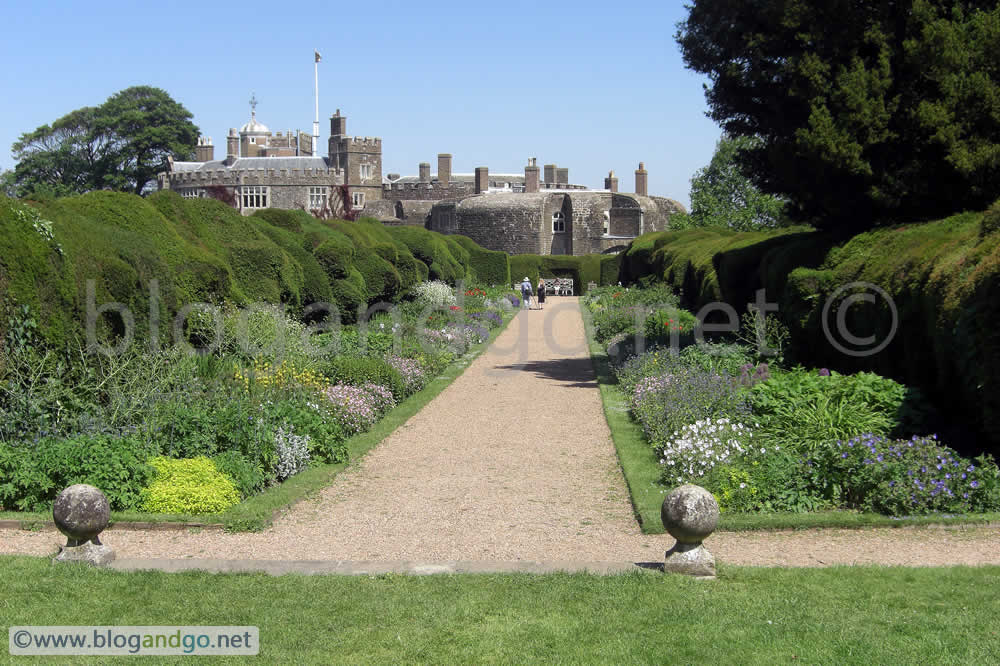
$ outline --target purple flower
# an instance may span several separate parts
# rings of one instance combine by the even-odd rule
[[[818,375],[821,376],[830,376],[830,372],[829,369],[825,368],[821,368],[820,370],[819,368]]]
[[[974,488],[978,488],[979,484],[978,481],[974,480],[970,482],[970,487]]]

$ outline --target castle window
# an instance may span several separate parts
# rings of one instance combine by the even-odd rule
[[[325,186],[311,186],[309,189],[309,206],[310,210],[322,210],[327,207],[328,195],[328,188]]]
[[[565,219],[564,214],[560,211],[556,211],[552,216],[552,229],[553,233],[560,233],[565,232]]]
[[[365,202],[365,197],[364,193],[360,192],[352,193],[352,204],[354,209],[359,209],[364,208]]]
[[[603,235],[610,235],[610,215],[609,211],[604,211],[603,215],[604,219],[603,226]]]
[[[374,174],[373,165],[369,164],[360,164],[360,176],[361,180],[368,180],[372,178]]]
[[[187,188],[181,191],[181,196],[185,198],[201,198],[205,197],[205,190],[198,188]]]
[[[261,208],[268,208],[268,193],[269,188],[265,186],[243,186],[241,189],[241,196],[242,208],[246,209]]]

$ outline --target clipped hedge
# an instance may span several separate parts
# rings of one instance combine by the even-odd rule
[[[27,305],[39,323],[39,332],[52,346],[63,347],[85,337],[88,280],[94,281],[93,309],[109,303],[120,303],[132,313],[137,341],[149,339],[150,307],[158,307],[159,340],[172,341],[174,315],[185,305],[198,303],[247,305],[262,302],[285,304],[294,315],[310,303],[336,303],[346,324],[355,320],[358,310],[378,301],[396,302],[416,284],[431,277],[453,283],[472,275],[509,276],[505,254],[482,249],[465,237],[448,237],[420,228],[387,228],[373,218],[355,222],[318,220],[303,211],[266,209],[247,217],[215,199],[186,199],[166,190],[144,199],[125,193],[103,192],[29,203],[0,196],[0,305]],[[124,320],[115,313],[104,313],[97,321],[97,342],[112,345],[125,330]],[[6,317],[0,317],[0,339],[5,334]],[[150,294],[153,281],[157,283],[155,297]]]
[[[481,284],[493,286],[510,284],[511,280],[511,271],[508,256],[505,252],[488,250],[481,247],[468,237],[460,235],[454,235],[449,237],[464,248],[469,254],[470,279],[474,279]]]
[[[594,254],[578,256],[566,255],[527,255],[511,255],[510,260],[510,273],[513,281],[518,282],[527,275],[533,284],[537,284],[539,277],[546,279],[557,278],[572,278],[574,283],[574,293],[578,295],[584,294],[588,283],[593,282],[599,285],[603,284],[601,274],[602,256]]]
[[[850,238],[801,229],[746,233],[703,229],[649,234],[639,237],[623,255],[622,272],[631,283],[646,280],[665,281],[682,292],[682,305],[695,311],[711,301],[725,301],[741,312],[759,289],[764,288],[768,301],[779,303],[778,316],[791,328],[791,355],[802,364],[831,367],[844,372],[870,370],[922,389],[946,412],[968,422],[968,432],[959,433],[969,443],[963,448],[1000,452],[1000,297],[1000,234],[982,232],[983,213],[962,213],[939,221],[872,230]],[[842,285],[862,281],[882,287],[891,297],[898,317],[896,333],[884,350],[868,357],[842,354],[827,340],[821,320],[824,306]],[[858,336],[874,335],[877,341],[888,339],[893,322],[892,310],[883,302],[872,305],[855,303],[847,309],[846,326]],[[840,305],[853,290],[841,292],[833,305]],[[835,315],[829,314],[829,326],[835,331]]]

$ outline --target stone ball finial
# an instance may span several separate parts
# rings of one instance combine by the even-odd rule
[[[720,513],[717,501],[710,492],[699,486],[688,484],[676,488],[667,495],[661,507],[661,516],[665,529],[678,541],[684,543],[700,543],[716,529]]]
[[[110,519],[110,506],[105,494],[95,487],[87,484],[76,484],[68,487],[59,494],[53,505],[53,518],[57,527],[68,539],[68,547],[77,546],[89,541],[100,546],[98,535],[108,526]]]
[[[715,578],[715,559],[702,543],[716,528],[720,514],[718,504],[713,495],[703,487],[687,484],[674,489],[665,497],[661,509],[661,518],[665,528],[676,540],[676,545],[665,556],[664,571],[692,575],[701,578]]]

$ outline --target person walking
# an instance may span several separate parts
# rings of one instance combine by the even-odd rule
[[[537,301],[539,310],[543,309],[544,304],[545,300],[545,284],[543,279],[539,278],[537,289]]]
[[[528,277],[526,275],[521,283],[521,287],[523,306],[530,309],[530,302],[532,291],[532,286]]]

